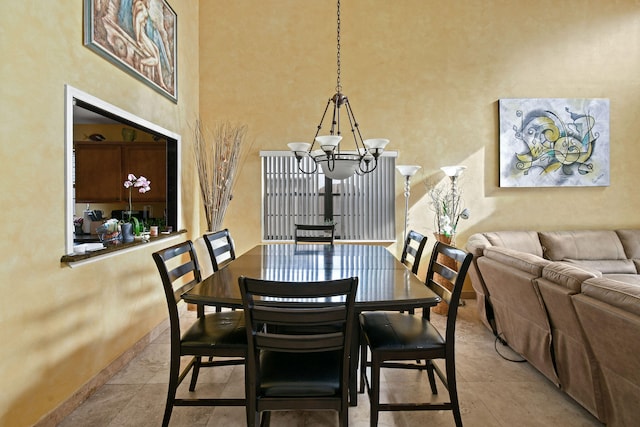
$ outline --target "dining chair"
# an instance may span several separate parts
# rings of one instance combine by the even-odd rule
[[[457,394],[454,347],[456,318],[461,292],[467,272],[473,256],[462,250],[437,241],[434,247],[426,278],[426,285],[443,300],[449,304],[444,338],[429,320],[430,312],[425,310],[422,315],[379,311],[361,313],[359,317],[361,332],[361,371],[360,392],[366,386],[370,402],[370,426],[377,426],[379,411],[452,410],[456,426],[462,426],[462,422]],[[380,380],[381,368],[394,368],[392,362],[403,368],[403,361],[411,363],[417,360],[427,360],[426,369],[432,394],[438,394],[434,373],[436,373],[449,392],[449,402],[439,403],[401,403],[397,401],[386,403],[380,403]],[[444,359],[446,374],[433,362],[434,359]],[[370,383],[366,371],[369,365],[371,378]],[[367,361],[368,349],[371,354],[371,362]],[[448,290],[445,284],[450,284],[452,291]],[[439,275],[438,283],[433,279]],[[445,262],[452,259],[453,263]]]
[[[201,281],[201,273],[192,241],[186,241],[161,250],[152,254],[161,277],[169,313],[171,350],[170,351],[170,371],[168,391],[163,421],[163,427],[168,425],[174,406],[245,406],[246,399],[204,398],[175,398],[177,389],[192,368],[193,369],[189,391],[194,392],[200,367],[235,365],[244,363],[247,349],[244,315],[242,311],[233,312],[209,313],[198,317],[192,325],[182,331],[178,305],[182,294]],[[192,356],[184,369],[180,372],[181,356]],[[222,357],[222,360],[202,361],[202,357]]]
[[[222,268],[236,258],[234,245],[230,233],[228,229],[224,229],[215,232],[205,233],[203,237],[209,253],[214,272],[215,272]]]
[[[339,426],[344,427],[348,426],[349,357],[355,319],[354,308],[355,297],[358,281],[356,277],[322,282],[281,282],[239,277],[239,283],[245,312],[248,347],[245,376],[247,395],[247,426],[252,427],[257,425],[268,426],[272,411],[291,410],[334,410],[338,412]]]
[[[412,273],[417,274],[424,249],[427,241],[427,237],[413,230],[410,230],[407,235],[404,245],[401,257],[401,262],[411,269]]]
[[[203,234],[203,239],[206,245],[211,261],[212,268],[214,273],[218,271],[236,258],[234,244],[228,229],[225,229],[217,231]],[[198,312],[200,316],[203,312],[204,308],[198,305]],[[221,312],[221,306],[215,305],[215,312]]]
[[[295,224],[294,239],[296,244],[300,242],[313,243],[327,243],[334,244],[335,227],[335,223],[329,223],[327,224]]]

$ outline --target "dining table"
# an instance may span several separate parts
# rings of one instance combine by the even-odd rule
[[[389,251],[384,247],[372,244],[306,244],[272,243],[257,245],[241,255],[220,270],[205,278],[182,295],[183,301],[201,306],[213,305],[231,308],[242,308],[242,301],[238,281],[241,276],[265,280],[296,282],[326,281],[352,277],[358,277],[358,286],[355,304],[356,318],[359,312],[379,310],[401,311],[434,306],[440,301],[440,297],[433,292],[415,275]],[[351,349],[350,368],[349,400],[352,406],[357,405],[357,374],[359,351],[359,325],[356,319]]]

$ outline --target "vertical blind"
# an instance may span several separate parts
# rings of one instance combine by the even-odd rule
[[[293,240],[295,223],[317,224],[323,223],[325,218],[325,193],[328,189],[332,193],[333,219],[336,224],[335,238],[339,240],[360,241],[393,241],[395,237],[395,160],[397,152],[385,152],[378,160],[378,166],[374,172],[362,175],[356,175],[344,180],[326,180],[323,173],[306,174],[300,171],[295,157],[289,151],[264,151],[259,154],[262,158],[262,237],[264,241]],[[314,165],[311,159],[307,157],[303,159],[303,168],[308,171],[313,170]],[[332,188],[326,188],[327,181]]]

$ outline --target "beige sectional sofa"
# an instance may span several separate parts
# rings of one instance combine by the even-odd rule
[[[477,298],[478,310],[485,325],[549,379],[605,424],[613,426],[637,425],[640,414],[640,230],[578,231],[499,231],[474,234],[469,239],[465,248],[475,256],[469,273]]]

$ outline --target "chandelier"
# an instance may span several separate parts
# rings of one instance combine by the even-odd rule
[[[363,140],[360,130],[347,96],[342,91],[341,81],[340,42],[340,0],[337,0],[337,74],[336,93],[328,100],[317,129],[312,143],[302,142],[292,142],[287,145],[296,157],[299,170],[304,173],[311,174],[316,173],[319,164],[326,177],[337,180],[343,180],[355,174],[362,175],[376,170],[378,160],[389,140],[380,138]],[[343,106],[355,145],[355,150],[340,150],[340,143],[342,139],[340,111]],[[329,135],[319,135],[331,103],[333,103]],[[303,157],[311,157],[313,166],[311,170],[304,170],[303,165]],[[319,149],[313,149],[317,142]]]

